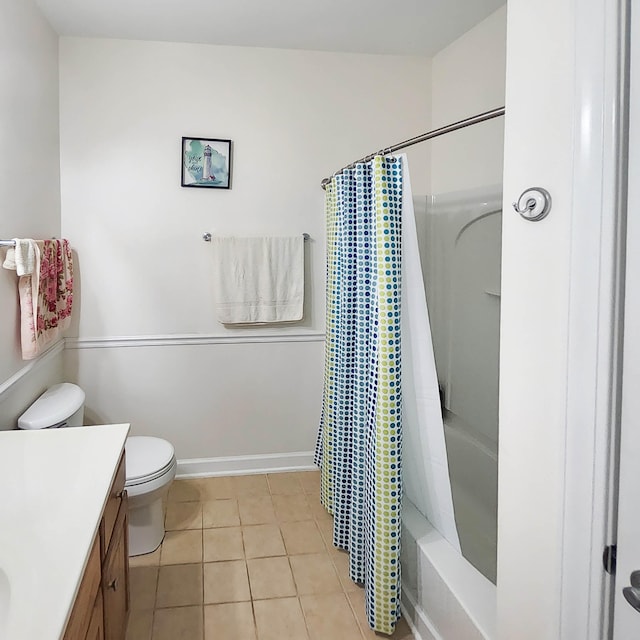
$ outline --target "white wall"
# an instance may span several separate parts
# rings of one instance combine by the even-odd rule
[[[505,49],[507,9],[506,4],[454,42],[434,56],[432,63],[432,115],[434,128],[448,124],[504,105],[505,93],[506,53]],[[436,194],[473,188],[502,183],[504,118],[497,118],[433,140],[431,144],[431,193]]]
[[[496,452],[497,446],[497,404],[500,242],[500,215],[482,218],[500,207],[503,160],[503,117],[434,139],[430,144],[431,158],[431,192],[434,196],[420,222],[424,272],[432,321],[439,380],[446,391],[446,407],[467,422],[475,437]],[[432,107],[434,128],[504,105],[505,92],[506,34],[506,5],[494,13],[435,56],[432,68]],[[475,364],[489,367],[484,376],[476,376]],[[479,280],[470,280],[481,272],[482,287],[478,288]],[[481,233],[488,225],[493,229],[492,233]]]
[[[88,390],[88,409],[103,421],[130,420],[134,433],[160,433],[176,443],[180,458],[312,450],[314,445],[321,400],[322,348],[318,338],[324,332],[324,218],[321,179],[357,157],[429,129],[430,62],[423,58],[361,55],[146,42],[61,38],[61,146],[63,231],[79,254],[81,313],[76,327],[80,349],[68,353],[68,375]],[[200,239],[203,232],[244,235],[309,233],[305,320],[295,326],[227,329],[216,321],[210,278],[210,246]],[[180,140],[182,135],[233,139],[233,186],[229,191],[180,188]],[[417,192],[426,193],[428,181],[428,149],[419,147],[411,152],[412,176]],[[128,342],[126,348],[98,349],[115,336],[147,338],[168,335],[177,345]],[[247,339],[268,335],[308,342],[247,344]],[[210,337],[194,351],[183,338],[186,334]],[[150,411],[171,401],[181,419],[170,412]],[[241,405],[253,405],[245,420],[238,420]],[[254,438],[257,419],[268,438]],[[180,370],[180,392],[175,391],[177,366]],[[282,407],[288,403],[296,407],[290,415]]]
[[[27,237],[41,238],[60,235],[59,138],[58,113],[58,38],[31,0],[2,0],[0,9],[0,238]],[[32,378],[23,368],[26,364],[21,360],[19,330],[19,305],[16,273],[0,268],[0,306],[2,313],[0,330],[0,429],[10,427],[31,399],[61,374],[60,360],[51,369],[51,362],[46,366],[47,375],[40,379]],[[4,250],[0,250],[0,262],[4,260]],[[19,385],[18,396],[12,397]]]

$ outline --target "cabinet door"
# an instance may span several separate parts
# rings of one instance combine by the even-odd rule
[[[86,640],[104,640],[104,617],[102,592],[100,589],[97,595],[87,633]]]
[[[125,492],[118,514],[104,564],[102,585],[104,614],[104,640],[123,640],[125,636],[129,609],[128,543],[127,545],[128,506]]]
[[[111,488],[109,497],[106,504],[101,525],[101,540],[102,544],[101,551],[101,557],[104,562],[108,550],[109,542],[114,534],[114,529],[122,502],[126,477],[125,462],[125,453],[121,457],[114,481]]]

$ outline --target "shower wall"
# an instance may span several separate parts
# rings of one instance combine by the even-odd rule
[[[496,562],[498,395],[499,329],[500,315],[501,186],[494,186],[432,196],[427,202],[426,215],[422,224],[422,262],[444,418],[445,437],[456,521],[463,555],[488,578],[495,582]]]
[[[496,577],[498,414],[498,377],[500,298],[501,213],[504,130],[504,118],[499,118],[434,139],[430,145],[431,159],[430,196],[415,203],[420,249],[439,381],[444,410],[445,436],[456,520],[463,556],[485,576],[494,582]],[[432,125],[436,127],[504,105],[506,64],[506,5],[433,57],[432,66]]]

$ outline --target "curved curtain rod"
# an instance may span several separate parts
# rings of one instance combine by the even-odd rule
[[[392,146],[370,154],[351,163],[335,172],[331,178],[324,178],[321,183],[322,188],[326,190],[326,185],[330,182],[333,177],[342,173],[345,169],[352,168],[359,163],[371,161],[376,155],[386,155],[405,148],[440,136],[448,133],[504,115],[505,113],[505,107],[503,106],[465,119],[433,130],[415,137],[409,139]]]

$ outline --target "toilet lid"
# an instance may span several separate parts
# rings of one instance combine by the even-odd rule
[[[132,436],[127,438],[125,446],[126,456],[126,482],[133,481],[157,474],[171,464],[174,458],[174,447],[168,442],[160,438],[144,436]]]

